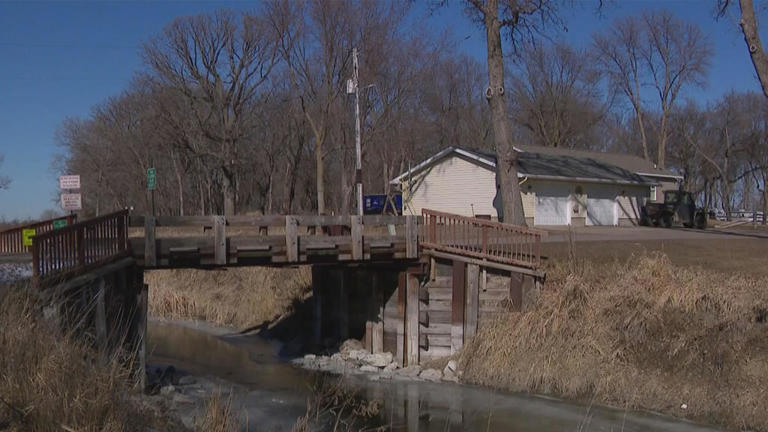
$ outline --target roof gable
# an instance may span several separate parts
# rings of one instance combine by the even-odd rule
[[[625,184],[650,185],[654,184],[636,173],[626,169],[595,158],[527,151],[515,148],[519,152],[518,159],[518,175],[522,177],[557,180],[569,180],[604,183]],[[486,152],[453,147],[449,147],[420,163],[394,179],[390,183],[397,184],[406,178],[434,165],[451,156],[458,156],[494,171],[496,167],[496,155]]]

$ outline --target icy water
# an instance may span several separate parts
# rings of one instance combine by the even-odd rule
[[[350,384],[359,388],[367,398],[383,401],[385,422],[394,431],[424,432],[465,431],[515,432],[596,431],[642,431],[699,432],[717,430],[657,415],[576,404],[538,397],[493,391],[483,388],[451,384],[399,381],[384,381],[372,382],[362,377],[350,377]],[[252,336],[216,336],[210,331],[177,324],[151,322],[149,330],[150,362],[168,364],[196,375],[211,375],[248,388],[240,403],[247,411],[250,429],[262,431],[289,431],[297,418],[305,412],[305,404],[314,378],[311,373],[295,367],[279,356],[279,344]]]

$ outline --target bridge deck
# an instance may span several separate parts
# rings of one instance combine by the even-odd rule
[[[310,215],[266,216],[206,216],[172,217],[131,216],[127,209],[39,234],[34,237],[32,251],[33,270],[36,282],[41,286],[62,282],[126,257],[133,257],[139,266],[145,268],[167,268],[251,265],[292,265],[318,263],[364,262],[397,262],[418,260],[422,255],[441,256],[448,254],[470,261],[535,271],[541,266],[540,245],[543,232],[522,227],[427,210],[420,216],[314,216]]]

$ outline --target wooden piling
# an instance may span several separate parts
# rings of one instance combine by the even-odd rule
[[[374,306],[375,304],[376,315],[372,331],[372,353],[379,353],[384,351],[384,289],[382,285],[381,275],[379,271],[374,271],[372,276],[373,294],[375,301]]]
[[[323,310],[322,303],[323,293],[325,286],[324,281],[327,276],[324,271],[323,267],[314,265],[312,268],[313,305],[313,341],[316,347],[321,347],[323,344]]]
[[[396,350],[396,359],[401,366],[405,366],[405,315],[406,301],[407,279],[407,273],[403,271],[398,274],[397,301],[397,317]]]
[[[477,331],[479,308],[479,275],[480,277],[479,265],[475,264],[467,264],[467,276],[466,285],[467,289],[466,293],[465,322],[465,327],[464,338],[468,340],[475,335]]]
[[[348,269],[344,267],[340,267],[336,270],[340,275],[339,279],[338,298],[338,334],[341,343],[349,338],[349,291],[352,287],[353,281],[352,277],[353,273]]]
[[[452,293],[451,348],[451,354],[454,354],[463,348],[464,336],[464,320],[465,298],[465,263],[454,259],[452,271]]]
[[[407,277],[406,319],[406,362],[408,366],[419,364],[419,284],[419,279],[418,274],[408,272]]]
[[[352,252],[352,260],[358,261],[363,259],[363,225],[362,216],[351,216],[351,220]]]

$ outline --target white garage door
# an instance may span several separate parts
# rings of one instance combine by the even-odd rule
[[[597,189],[587,190],[587,211],[586,224],[596,226],[613,226],[618,224],[617,212],[616,193],[610,189]]]
[[[548,188],[542,188],[536,191],[536,201],[534,223],[536,225],[569,225],[569,194],[567,190],[553,186]]]

